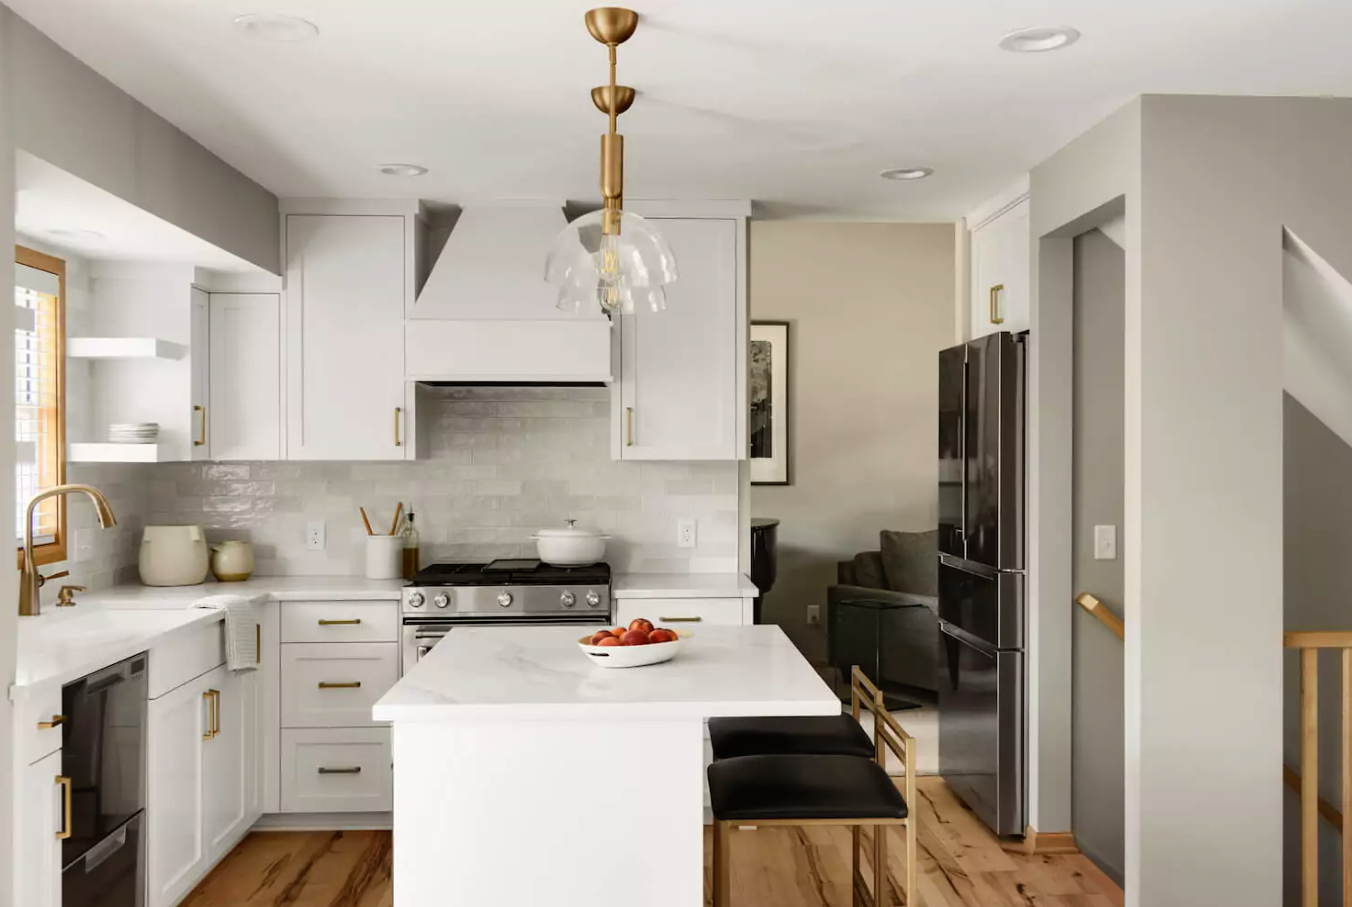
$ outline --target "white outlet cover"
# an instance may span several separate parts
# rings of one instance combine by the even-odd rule
[[[1117,556],[1117,534],[1115,525],[1095,525],[1094,530],[1094,560],[1115,560]]]
[[[693,548],[697,546],[697,524],[695,519],[683,519],[678,521],[677,526],[677,546],[681,548]]]
[[[326,548],[326,526],[324,520],[316,520],[307,522],[306,533],[306,549],[312,551],[320,551]]]
[[[820,625],[821,619],[821,610],[819,604],[812,604],[807,606],[807,625],[814,626]]]

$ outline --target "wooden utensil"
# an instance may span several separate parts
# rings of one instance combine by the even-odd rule
[[[403,509],[403,504],[401,500],[398,504],[393,518],[389,535],[394,536],[399,527],[400,519]]]
[[[363,506],[359,508],[360,513],[367,532],[368,536],[374,535],[372,527]]]

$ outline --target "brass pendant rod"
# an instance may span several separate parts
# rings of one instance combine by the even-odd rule
[[[614,136],[617,131],[617,119],[618,115],[617,106],[616,74],[617,62],[617,45],[612,43],[608,45],[609,59],[609,133]]]

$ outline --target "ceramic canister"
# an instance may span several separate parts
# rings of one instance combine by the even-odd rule
[[[250,577],[254,568],[254,556],[251,544],[244,541],[227,541],[212,546],[211,569],[217,580],[224,582],[244,581]]]

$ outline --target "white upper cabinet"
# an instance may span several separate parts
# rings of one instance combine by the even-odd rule
[[[619,318],[617,382],[613,387],[613,453],[618,460],[738,460],[746,457],[746,397],[745,220],[737,218],[652,218],[669,243],[678,263],[679,279],[667,288],[667,310],[656,313],[646,309]]]
[[[1030,327],[1030,265],[1031,247],[1028,197],[1025,197],[980,224],[970,234],[971,297],[970,302],[971,337],[975,338],[998,331],[1019,332]]]
[[[225,294],[210,295],[210,392],[206,436],[210,458],[218,460],[277,460],[282,458],[281,381],[281,322],[280,297],[276,294]]]
[[[404,359],[404,317],[410,258],[406,243],[406,217],[398,215],[287,214],[286,221],[286,316],[287,458],[310,460],[400,460],[413,457],[412,430],[406,399]]]
[[[210,352],[210,297],[205,291],[194,286],[191,290],[191,346],[190,350],[191,368],[190,388],[192,420],[191,460],[204,460],[212,457],[208,435],[210,428],[209,424]]]

